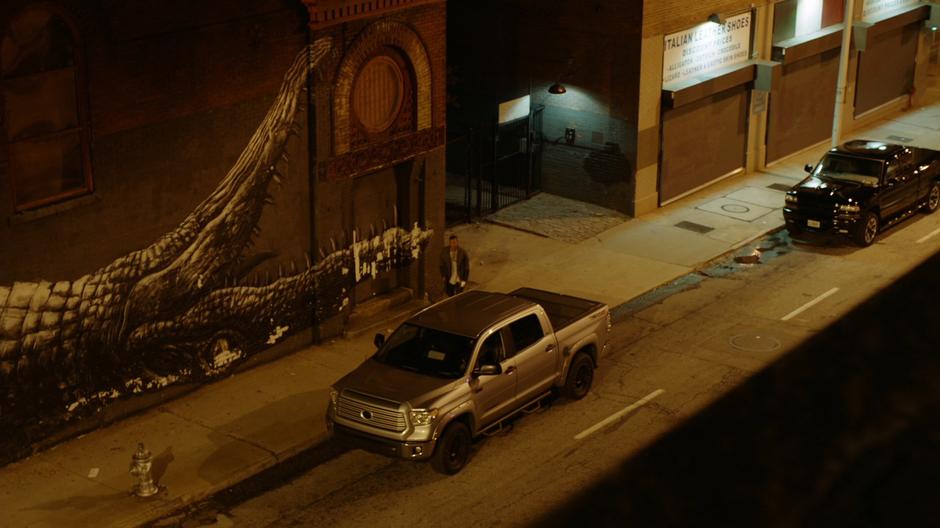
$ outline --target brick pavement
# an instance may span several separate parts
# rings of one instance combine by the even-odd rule
[[[617,211],[543,192],[528,199],[505,208],[487,217],[487,221],[530,232],[567,243],[578,243],[629,220],[627,216]]]

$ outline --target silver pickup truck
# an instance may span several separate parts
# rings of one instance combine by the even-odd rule
[[[473,437],[501,428],[503,422],[522,410],[535,409],[554,389],[573,399],[582,399],[590,390],[599,354],[606,350],[611,321],[606,304],[531,288],[522,288],[508,294],[477,291],[466,292],[428,307],[404,322],[387,340],[381,333],[376,336],[377,353],[332,386],[326,417],[328,429],[351,446],[411,460],[429,460],[437,471],[451,475],[461,470],[468,460]]]

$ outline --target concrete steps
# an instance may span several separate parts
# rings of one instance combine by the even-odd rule
[[[392,329],[416,312],[429,304],[426,299],[415,299],[413,290],[401,287],[376,297],[358,305],[354,308],[347,322],[345,336],[349,338],[359,337],[365,334],[378,332],[387,333],[387,329]]]

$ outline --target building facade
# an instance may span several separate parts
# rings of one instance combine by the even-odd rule
[[[830,139],[835,112],[836,88],[845,12],[842,0],[788,0],[773,2],[711,1],[679,6],[679,2],[644,2],[637,175],[632,209],[638,216],[744,170],[766,167],[781,158]],[[934,7],[916,0],[858,0],[852,15],[853,33],[848,58],[846,92],[840,111],[843,138],[851,135],[852,130],[917,103],[918,88],[923,94],[932,31],[925,23]]]
[[[440,295],[436,264],[443,234],[443,199],[446,3],[442,0],[390,0],[364,3],[339,0],[294,0],[175,2],[13,1],[0,6],[0,202],[5,220],[0,229],[0,447],[11,457],[72,423],[93,424],[113,403],[133,410],[143,393],[178,391],[229,372],[246,359],[259,353],[276,354],[343,332],[354,309],[378,296],[404,291],[408,298]]]
[[[497,122],[500,107],[524,99],[533,123],[537,115],[540,128],[529,140],[537,146],[540,168],[538,189],[640,216],[735,174],[765,166],[830,138],[833,125],[845,10],[844,0],[707,0],[694,3],[678,0],[649,0],[642,2],[593,2],[589,6],[565,1],[494,0],[475,3],[450,3],[451,20],[491,19],[502,28],[492,39],[475,39],[473,32],[451,28],[453,87],[460,106],[449,111],[454,125],[463,113],[486,117],[491,124],[476,122],[477,128],[500,130],[509,125]],[[917,103],[924,90],[930,46],[935,34],[924,21],[939,18],[937,5],[919,0],[856,0],[853,14],[845,96],[839,112],[844,137],[860,126]],[[480,176],[498,183],[504,175],[486,173]]]

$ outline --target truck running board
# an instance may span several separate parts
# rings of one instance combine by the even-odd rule
[[[894,215],[894,216],[886,221],[882,227],[883,230],[894,225],[916,214],[926,206],[926,200],[921,201],[916,203],[909,209],[899,214]]]
[[[551,394],[550,390],[541,394],[524,405],[509,413],[492,424],[480,431],[480,433],[488,437],[494,436],[503,432],[504,428],[504,423],[517,415],[521,412],[526,414],[530,414],[537,411],[542,408],[542,402]]]

